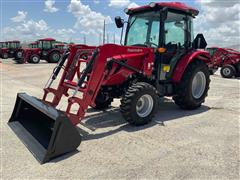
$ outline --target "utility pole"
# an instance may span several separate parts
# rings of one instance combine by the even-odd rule
[[[84,41],[85,46],[87,44],[86,41],[86,36],[84,34],[84,40],[83,38]]]
[[[103,44],[102,43],[102,33],[99,33],[99,45]]]
[[[107,43],[109,43],[109,33],[107,33]]]
[[[113,35],[113,43],[115,44],[116,43],[115,32]]]
[[[105,44],[105,38],[106,34],[105,36],[106,32],[106,24],[104,19],[103,33],[103,44]]]

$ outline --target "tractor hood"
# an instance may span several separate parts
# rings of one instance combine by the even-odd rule
[[[105,44],[105,45],[97,47],[98,50],[99,48],[99,58],[98,62],[105,62],[106,60],[106,66],[109,71],[108,73],[108,77],[104,80],[103,84],[106,85],[114,85],[124,83],[126,79],[130,77],[135,74],[139,74],[145,77],[149,77],[152,75],[153,65],[155,55],[154,52],[154,48],[141,47],[131,46],[122,46],[114,44]]]
[[[24,48],[23,51],[26,52],[40,52],[42,50],[39,48]]]

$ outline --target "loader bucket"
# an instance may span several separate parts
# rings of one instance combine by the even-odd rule
[[[49,161],[66,153],[73,151],[77,149],[81,142],[81,136],[66,115],[62,112],[58,110],[38,99],[34,97],[28,95],[24,93],[18,93],[16,102],[13,113],[8,123],[11,128],[31,152],[41,164]]]

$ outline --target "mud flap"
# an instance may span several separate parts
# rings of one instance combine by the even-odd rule
[[[76,128],[64,113],[54,108],[40,100],[34,97],[28,95],[24,93],[18,93],[17,98],[13,113],[8,123],[11,128],[31,152],[41,164],[42,164],[62,155],[77,149],[81,142],[81,136],[78,132]]]

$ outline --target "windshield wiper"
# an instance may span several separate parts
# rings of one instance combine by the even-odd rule
[[[135,17],[135,18],[129,26],[129,30],[130,28],[133,24],[134,24],[137,19],[137,17]]]

